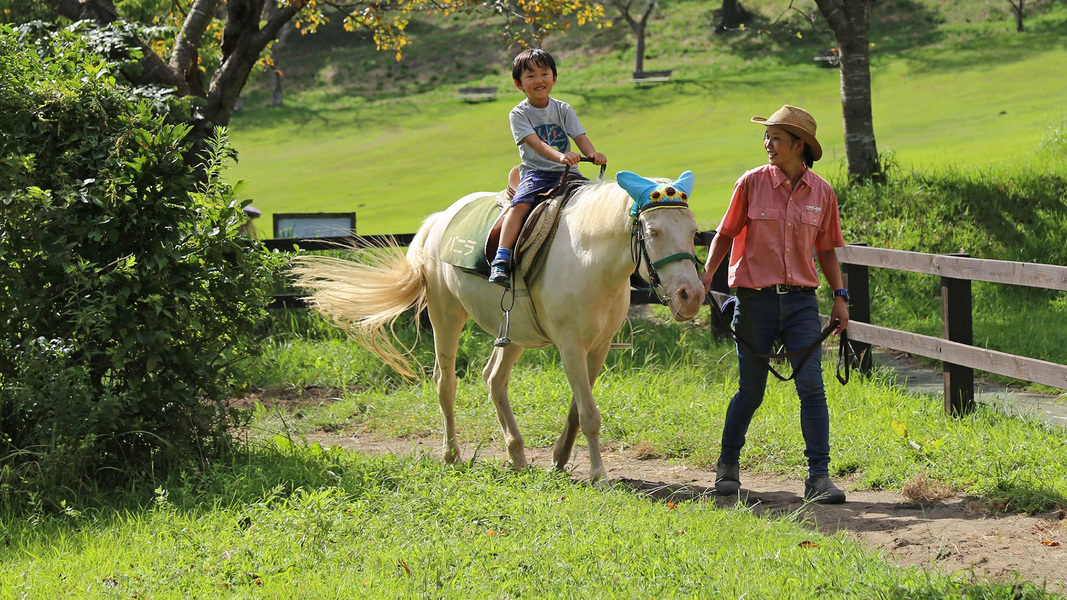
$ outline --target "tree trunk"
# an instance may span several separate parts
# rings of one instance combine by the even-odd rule
[[[299,3],[292,3],[276,8],[269,19],[260,22],[265,0],[226,0],[227,15],[221,48],[221,61],[208,86],[204,88],[197,61],[197,50],[216,10],[221,0],[193,0],[187,17],[176,37],[175,49],[166,63],[146,45],[142,43],[141,73],[129,76],[134,85],[159,85],[174,88],[180,96],[192,95],[207,101],[192,123],[193,154],[197,154],[214,127],[229,125],[235,103],[259,57],[266,47],[279,33],[283,25],[290,22],[297,12]],[[51,0],[51,4],[60,14],[73,20],[91,19],[103,25],[118,19],[112,0]]]
[[[720,21],[716,32],[720,32],[738,28],[743,22],[742,9],[738,0],[723,0],[722,4]]]
[[[643,65],[645,49],[645,35],[649,18],[656,5],[657,0],[649,0],[646,9],[640,19],[635,19],[631,13],[632,0],[628,0],[624,2],[621,0],[614,0],[614,4],[619,10],[622,16],[626,21],[634,32],[636,37],[634,67],[634,71],[635,75],[643,72]]]
[[[869,56],[869,27],[874,0],[816,0],[818,7],[834,32],[840,53],[841,90],[846,157],[848,172],[853,179],[872,179],[882,176],[873,127],[871,84]]]
[[[1015,17],[1017,32],[1024,32],[1024,10],[1025,0],[1008,0],[1008,1],[1012,8]]]
[[[291,22],[287,22],[282,27],[277,39],[271,47],[270,52],[271,69],[269,75],[271,94],[271,107],[283,106],[284,101],[283,79],[281,69],[283,49],[289,36],[294,28]],[[273,2],[268,2],[265,8],[264,20],[270,20],[277,8],[277,4]]]

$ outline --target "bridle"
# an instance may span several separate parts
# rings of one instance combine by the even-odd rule
[[[649,275],[648,280],[651,288],[660,302],[665,305],[670,302],[671,296],[662,286],[657,270],[673,262],[680,260],[692,260],[699,273],[701,261],[692,253],[682,252],[673,254],[654,260],[649,254],[643,228],[640,225],[641,216],[648,211],[669,208],[689,208],[687,202],[669,202],[665,201],[647,205],[638,209],[631,226],[631,238],[632,256],[635,266],[635,271],[643,261]]]

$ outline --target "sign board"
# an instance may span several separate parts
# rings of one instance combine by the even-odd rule
[[[347,237],[354,236],[356,232],[356,214],[352,213],[277,213],[273,215],[273,233],[275,238],[310,238],[333,237]]]

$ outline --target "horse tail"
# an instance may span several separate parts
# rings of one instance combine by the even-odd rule
[[[394,326],[397,319],[410,308],[414,307],[416,315],[426,308],[426,288],[423,267],[425,262],[417,256],[422,253],[415,250],[412,261],[396,243],[383,248],[353,248],[353,256],[345,258],[316,255],[300,256],[293,260],[292,272],[295,277],[295,285],[308,291],[310,305],[350,334],[363,346],[380,357],[389,366],[405,377],[417,378],[421,369],[416,370],[411,359],[411,348],[398,349]]]

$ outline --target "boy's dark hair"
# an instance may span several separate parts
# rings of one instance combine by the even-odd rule
[[[533,67],[549,68],[552,72],[554,77],[558,76],[555,62],[550,53],[543,49],[539,48],[532,48],[520,52],[515,58],[513,62],[512,74],[514,80],[519,81],[524,70],[534,70]]]

